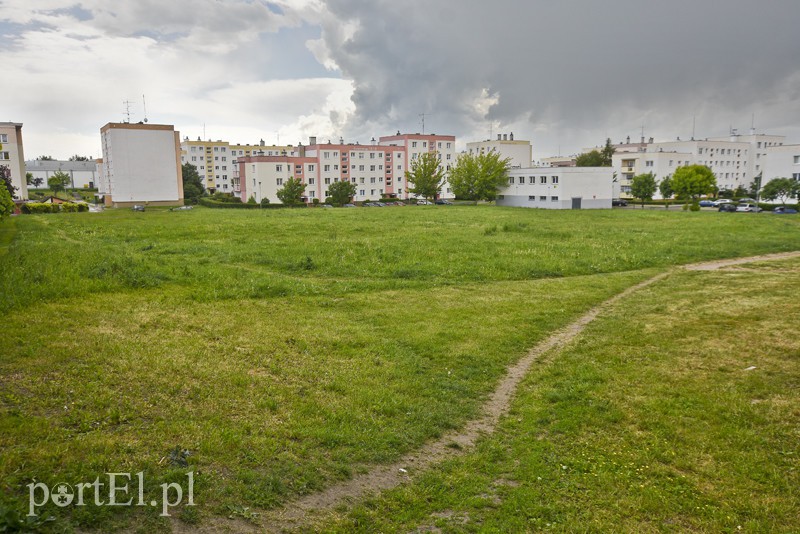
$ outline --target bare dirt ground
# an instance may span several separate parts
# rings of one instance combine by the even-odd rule
[[[627,289],[593,308],[564,328],[552,334],[535,346],[521,359],[508,369],[506,376],[500,381],[483,408],[481,417],[469,422],[461,429],[448,433],[389,465],[377,465],[369,471],[332,486],[320,492],[308,495],[288,503],[282,508],[265,513],[256,524],[238,520],[217,519],[208,522],[199,530],[207,532],[277,532],[301,529],[316,518],[335,508],[346,507],[368,496],[397,486],[411,479],[434,464],[463,453],[472,447],[481,436],[492,434],[500,419],[508,410],[516,390],[536,359],[546,352],[563,348],[576,337],[600,314],[611,306],[635,292],[663,279],[679,268],[694,271],[707,271],[754,262],[800,257],[800,251],[722,260],[687,265],[654,276]],[[185,526],[176,521],[172,525],[175,532],[188,532]],[[190,530],[196,532],[196,526]]]

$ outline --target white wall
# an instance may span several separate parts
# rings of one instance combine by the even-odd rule
[[[603,209],[612,207],[613,187],[613,172],[611,168],[589,167],[554,168],[541,167],[514,169],[509,174],[509,185],[501,191],[498,197],[497,205],[550,209],[573,209],[573,199],[580,199],[580,209]]]
[[[15,197],[19,199],[28,199],[28,194],[25,176],[25,171],[23,147],[21,129],[23,124],[11,123],[0,123],[0,133],[6,137],[7,141],[0,143],[2,146],[1,152],[8,155],[8,158],[0,160],[0,165],[4,165],[8,166],[11,172],[11,177],[12,185],[17,188]]]

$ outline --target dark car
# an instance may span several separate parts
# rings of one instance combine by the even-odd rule
[[[702,200],[699,202],[699,206],[704,207],[710,207],[714,206],[714,201],[710,200]]]
[[[437,205],[452,205],[452,202],[448,201],[450,200],[443,199],[439,199],[435,201],[436,206]]]
[[[613,199],[612,202],[612,206],[619,207],[624,207],[628,205],[628,204],[627,200],[623,199]]]
[[[782,207],[776,207],[772,212],[772,213],[777,214],[797,214],[798,210],[781,206]]]
[[[718,211],[721,212],[736,212],[737,210],[735,205],[733,204],[723,204],[719,206]]]

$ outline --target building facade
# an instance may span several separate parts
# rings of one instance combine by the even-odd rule
[[[103,154],[99,192],[104,198],[106,205],[122,207],[138,204],[165,205],[171,206],[183,204],[183,189],[181,167],[179,134],[172,125],[117,123],[109,123],[101,128],[101,139]]]
[[[367,145],[356,143],[318,143],[315,137],[310,138],[307,146],[300,145],[290,153],[278,155],[247,155],[237,157],[240,188],[239,195],[243,202],[253,198],[258,202],[267,197],[270,202],[278,202],[277,192],[289,178],[300,179],[306,186],[304,200],[310,203],[317,199],[323,202],[328,195],[328,186],[339,181],[349,181],[356,185],[355,201],[376,200],[383,197],[406,199],[414,196],[409,193],[405,174],[413,161],[425,152],[436,152],[442,169],[446,174],[455,160],[455,136],[399,134],[382,138]],[[448,184],[444,183],[441,196],[446,199],[454,197]]]
[[[48,188],[47,179],[57,172],[62,172],[70,175],[70,187],[75,188],[93,188],[99,185],[98,179],[99,175],[96,160],[83,161],[39,160],[25,161],[26,172],[31,173],[33,178],[41,178],[42,182],[39,188]]]
[[[539,167],[531,168],[512,169],[509,173],[508,186],[499,192],[496,205],[505,206],[550,209],[608,209],[612,208],[613,190],[613,170],[609,167]]]
[[[15,199],[24,200],[28,199],[27,183],[26,181],[24,155],[22,135],[22,123],[0,122],[0,154],[0,165],[6,166],[10,171],[12,185],[16,188],[14,197]]]
[[[513,132],[509,134],[497,134],[497,139],[474,142],[467,143],[467,148],[466,152],[471,155],[483,154],[493,152],[499,153],[501,159],[510,159],[509,164],[511,168],[527,168],[531,166],[532,160],[532,146],[530,141],[520,140],[515,140]]]
[[[762,186],[771,180],[777,178],[791,178],[800,183],[800,144],[769,146],[763,165]]]

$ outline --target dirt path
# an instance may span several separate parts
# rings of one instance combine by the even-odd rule
[[[370,471],[316,493],[301,498],[287,504],[284,508],[266,513],[258,526],[240,522],[229,521],[225,524],[208,525],[212,531],[230,531],[277,532],[301,528],[322,514],[338,506],[360,500],[368,495],[393,488],[410,479],[432,465],[460,454],[473,446],[480,437],[494,431],[500,419],[508,410],[517,387],[538,357],[551,350],[563,348],[583,331],[585,327],[607,308],[637,291],[663,279],[676,270],[672,269],[632,286],[591,309],[572,323],[550,335],[534,347],[521,359],[508,369],[506,376],[499,383],[484,406],[482,416],[469,422],[461,429],[448,433],[389,465],[376,466]],[[681,268],[696,271],[707,271],[752,262],[800,257],[800,251],[686,265]]]

